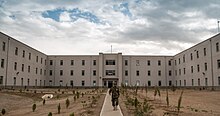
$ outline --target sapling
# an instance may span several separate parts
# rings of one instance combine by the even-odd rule
[[[59,102],[59,105],[57,106],[58,110],[58,114],[60,114],[61,107]]]
[[[74,112],[69,115],[70,116],[74,116]]]
[[[70,104],[70,102],[68,98],[66,100],[66,108],[68,108]]]
[[[3,116],[6,112],[5,108],[4,110],[3,108],[1,112],[2,114]]]
[[[48,116],[52,116],[52,113],[50,112],[49,111]]]
[[[169,100],[168,89],[166,89],[166,96],[167,108],[169,105]]]
[[[183,90],[182,91],[178,101],[178,107],[177,105],[178,113],[179,113],[181,105],[182,100]]]
[[[46,102],[44,98],[43,103],[43,105],[45,105],[45,101]]]
[[[33,104],[32,107],[32,108],[33,113],[36,109],[36,104]]]

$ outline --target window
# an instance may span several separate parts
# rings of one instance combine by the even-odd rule
[[[28,66],[28,73],[30,73],[30,66]]]
[[[219,52],[219,43],[217,41],[216,46],[216,52]]]
[[[141,75],[139,74],[139,70],[136,71],[136,76],[137,76]]]
[[[97,81],[93,80],[93,86],[96,86],[96,82]]]
[[[50,77],[51,76],[53,75],[53,71],[51,69],[49,72]]]
[[[44,63],[45,61],[45,66],[47,64],[47,60],[45,58]]]
[[[125,80],[125,86],[128,86],[128,80]]]
[[[82,60],[82,66],[86,65],[85,64],[85,60]]]
[[[179,80],[179,83],[181,87],[181,80]]]
[[[196,51],[197,57],[198,59],[199,57],[199,51]]]
[[[73,67],[74,63],[74,60],[71,60],[71,64]]]
[[[172,81],[169,81],[169,86],[172,86]]]
[[[194,79],[192,79],[192,86],[194,86]]]
[[[169,76],[172,76],[172,72],[173,71],[169,70]]]
[[[200,86],[200,78],[198,78],[198,86]]]
[[[175,70],[175,76],[177,76],[177,70]]]
[[[128,76],[128,70],[125,70],[125,76]]]
[[[168,65],[171,66],[171,61],[170,59]]]
[[[125,66],[129,65],[128,64],[128,60],[125,60]]]
[[[44,75],[46,75],[46,70],[44,70]]]
[[[218,84],[220,87],[220,75],[218,78]]]
[[[161,66],[161,62],[162,61],[158,60],[158,66]]]
[[[151,64],[150,60],[147,61],[148,66],[152,65]]]
[[[183,63],[185,63],[185,55],[183,55]]]
[[[206,56],[206,48],[203,49],[204,53],[204,56]]]
[[[28,58],[29,56],[29,60],[31,60],[31,54],[30,52]]]
[[[42,65],[43,61],[43,59],[42,57],[40,62],[41,62]]]
[[[93,76],[96,76],[96,70],[93,70]]]
[[[15,62],[14,65],[14,70],[17,70],[17,62]]]
[[[208,67],[206,62],[205,65],[205,71],[207,71]]]
[[[184,67],[184,76],[186,73],[186,69]]]
[[[139,60],[136,60],[136,66],[140,66],[140,64]]]
[[[74,71],[72,70],[70,70],[70,75],[73,76],[74,75]]]
[[[81,82],[82,86],[85,86],[85,81],[84,80]]]
[[[42,75],[42,69],[40,69],[40,75]]]
[[[161,76],[161,71],[159,69],[158,74],[158,76]]]
[[[140,81],[138,79],[136,82],[136,86],[140,86]]]
[[[16,46],[15,51],[15,55],[18,55],[18,48]]]
[[[85,74],[85,70],[82,70],[82,76],[86,75]]]
[[[4,59],[1,59],[1,68],[4,68]]]
[[[21,78],[21,86],[23,86],[23,78]]]
[[[61,87],[63,84],[63,80],[60,80],[59,83]]]
[[[151,76],[151,72],[152,71],[148,70],[148,76]]]
[[[37,79],[35,79],[35,86],[37,86]]]
[[[6,47],[6,43],[4,41],[2,44],[2,50],[5,51]]]
[[[191,52],[190,57],[191,55],[191,60],[193,60],[193,54]]]
[[[175,65],[177,65],[176,59],[175,61]]]
[[[22,57],[25,58],[25,50],[23,50],[23,52]]]
[[[197,67],[197,71],[200,72],[200,68],[198,63]]]
[[[16,77],[14,77],[14,87],[16,84]]]
[[[193,73],[193,66],[191,66],[191,73]]]
[[[179,60],[179,65],[181,61],[180,62],[180,57]]]
[[[115,74],[115,70],[106,70],[106,76],[114,76]]]
[[[106,60],[105,64],[108,65],[115,65],[115,60]]]
[[[38,72],[38,68],[36,68],[36,75]]]
[[[96,66],[96,60],[93,60],[93,65]]]
[[[186,86],[186,80],[184,80],[184,86]]]
[[[219,69],[220,67],[220,60],[217,60],[217,63]]]
[[[205,78],[205,86],[208,86],[208,78]]]
[[[151,81],[148,81],[148,86],[151,86]]]
[[[36,56],[36,62],[38,62],[38,56]]]
[[[70,84],[73,88],[74,83],[73,85],[73,80],[72,81],[71,79]]]
[[[161,86],[161,81],[158,81],[158,86]]]
[[[63,60],[60,60],[60,64],[62,67],[63,63]]]
[[[0,85],[4,84],[3,83],[3,76],[0,76]]]
[[[179,75],[181,75],[181,69],[179,69]]]
[[[21,71],[24,72],[24,64],[22,64],[22,66]]]
[[[60,70],[60,76],[63,76],[63,70]]]
[[[53,65],[53,60],[50,60],[50,65]]]

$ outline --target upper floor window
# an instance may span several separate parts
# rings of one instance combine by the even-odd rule
[[[38,56],[36,56],[36,62],[38,62]]]
[[[4,68],[4,59],[1,59],[1,68]]]
[[[197,67],[197,71],[200,72],[200,67],[198,63]]]
[[[161,71],[159,69],[158,74],[158,76],[161,76]]]
[[[185,55],[183,55],[183,63],[185,63]]]
[[[205,71],[207,71],[208,67],[206,62],[205,65]]]
[[[176,60],[174,61],[175,63],[175,65],[177,65]]]
[[[191,60],[193,60],[193,54],[192,53],[190,54]]]
[[[31,60],[31,53],[29,53],[29,60]]]
[[[218,66],[219,69],[220,67],[220,60],[217,60]]]
[[[199,51],[196,51],[197,57],[198,59],[199,57]]]
[[[40,62],[41,62],[42,65],[43,61],[43,59],[42,57]]]
[[[14,65],[14,70],[17,70],[17,62],[15,62]]]
[[[93,76],[96,76],[96,70],[93,70]]]
[[[22,68],[21,71],[24,72],[24,64],[22,64]]]
[[[82,70],[82,76],[86,75],[85,74],[85,70]]]
[[[71,65],[74,65],[74,60],[71,60]]]
[[[138,73],[140,73],[138,69],[136,72],[136,76],[137,76],[141,75]]]
[[[193,73],[193,66],[191,66],[191,73]]]
[[[169,76],[172,76],[172,72],[173,71],[169,70]]]
[[[206,56],[206,48],[203,49],[204,53],[204,56]]]
[[[152,71],[148,70],[148,76],[151,76],[151,72]]]
[[[15,51],[15,55],[18,55],[18,48],[16,46]]]
[[[74,75],[74,71],[72,70],[70,70],[70,75],[73,76]]]
[[[147,63],[148,66],[152,65],[151,64],[150,60],[148,60]]]
[[[6,43],[4,41],[2,44],[2,50],[5,51],[6,47]]]
[[[106,70],[106,75],[109,76],[114,76],[115,74],[115,70]]]
[[[125,70],[125,76],[128,76],[128,70]]]
[[[128,60],[125,60],[125,66],[129,65],[128,64]]]
[[[53,60],[50,60],[50,65],[53,65]]]
[[[179,60],[179,65],[181,61],[180,62],[180,57]]]
[[[50,77],[51,76],[53,75],[53,71],[51,69],[49,72]]]
[[[171,60],[169,60],[168,65],[171,66]]]
[[[82,60],[82,66],[86,65],[85,64],[85,60]]]
[[[161,66],[161,62],[162,61],[158,60],[158,66]]]
[[[60,76],[63,76],[63,70],[60,70]]]
[[[28,73],[30,73],[30,66],[28,66]]]
[[[23,57],[24,59],[25,55],[25,50],[23,50],[22,58]]]
[[[217,41],[216,46],[216,52],[219,52],[219,43]]]
[[[115,65],[115,60],[106,60],[106,65]]]
[[[60,60],[60,64],[62,67],[63,63],[63,60]]]
[[[139,60],[136,60],[136,66],[139,66],[140,64]]]
[[[93,60],[93,65],[96,66],[96,60]]]

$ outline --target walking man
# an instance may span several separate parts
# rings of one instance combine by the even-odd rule
[[[118,99],[120,94],[119,92],[119,88],[117,86],[117,82],[114,82],[113,86],[110,90],[109,93],[112,97],[111,101],[112,101],[113,110],[117,110],[118,103]]]

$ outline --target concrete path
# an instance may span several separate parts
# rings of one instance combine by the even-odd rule
[[[123,116],[123,115],[121,111],[120,106],[118,106],[116,111],[113,111],[113,109],[111,101],[111,95],[109,95],[109,88],[106,94],[104,102],[102,108],[100,115],[101,116]]]

